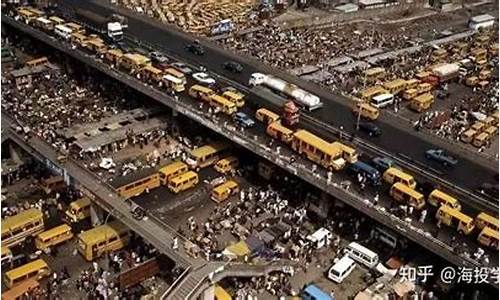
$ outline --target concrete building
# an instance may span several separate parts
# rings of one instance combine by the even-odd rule
[[[484,14],[482,15],[478,15],[470,18],[469,23],[469,28],[476,30],[483,27],[489,27],[493,26],[495,22],[495,18],[492,16],[488,14]]]

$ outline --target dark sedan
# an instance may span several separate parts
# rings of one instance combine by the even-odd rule
[[[238,63],[233,61],[229,61],[222,64],[222,66],[224,69],[229,71],[233,73],[240,73],[244,70],[243,69],[242,65]]]
[[[186,47],[186,49],[187,51],[192,53],[196,55],[202,55],[204,54],[204,50],[203,47],[197,44],[188,44]]]
[[[458,160],[455,158],[447,154],[445,150],[439,149],[430,149],[425,152],[425,157],[430,160],[433,160],[445,166],[453,166],[457,164]]]
[[[366,122],[364,122],[359,124],[359,130],[365,132],[370,136],[380,136],[382,133],[381,129],[379,127],[372,123]]]

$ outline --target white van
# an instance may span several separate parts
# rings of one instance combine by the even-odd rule
[[[396,248],[398,244],[398,239],[396,235],[390,231],[387,230],[379,227],[375,227],[371,232],[370,234],[371,238],[379,240],[392,248]]]
[[[69,40],[71,36],[72,32],[72,30],[66,26],[62,25],[56,25],[54,30],[57,35],[61,38],[67,40]]]
[[[366,266],[371,269],[375,267],[378,263],[379,258],[378,254],[363,246],[355,242],[352,242],[346,247],[345,252],[348,253],[349,257],[357,262],[362,264]]]
[[[355,261],[352,259],[346,254],[328,270],[328,278],[333,281],[337,283],[342,283],[342,282],[354,269],[356,265],[355,266]]]
[[[333,236],[331,232],[327,229],[322,227],[312,234],[308,236],[307,235],[307,240],[313,245],[315,249],[319,249],[325,246],[325,245],[329,245],[331,240]]]
[[[373,97],[370,103],[373,106],[379,108],[383,108],[394,103],[394,95],[387,93],[383,94],[381,94]]]

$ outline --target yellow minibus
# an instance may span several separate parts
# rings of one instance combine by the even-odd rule
[[[423,195],[404,184],[400,182],[396,182],[390,189],[390,194],[392,198],[399,202],[407,204],[419,210],[425,206],[425,199]]]
[[[172,178],[168,183],[168,186],[169,190],[176,194],[183,191],[187,190],[195,186],[199,182],[199,178],[197,173],[192,171],[189,171],[185,173]]]
[[[390,167],[392,168],[387,169],[383,174],[383,178],[387,183],[392,184],[391,185],[395,183],[400,182],[408,186],[413,189],[415,189],[417,184],[413,177],[413,176],[410,175],[396,168]]]
[[[130,233],[128,228],[123,224],[117,220],[115,220],[108,223],[83,232],[78,235],[78,250],[86,260],[91,261],[103,255],[104,254],[119,250],[128,245],[130,238]]]
[[[185,163],[178,161],[177,162],[173,162],[161,168],[158,172],[159,172],[160,180],[162,185],[167,185],[170,179],[189,171],[189,168]]]
[[[471,233],[474,228],[474,222],[472,218],[457,210],[446,205],[442,205],[438,210],[436,214],[436,219],[441,223],[451,227],[455,227],[460,234],[465,234],[467,235]]]
[[[83,197],[81,198],[76,200],[70,203],[68,208],[65,213],[65,217],[67,222],[70,223],[76,223],[90,217],[90,210],[91,202],[89,198],[87,197]]]
[[[39,210],[35,208],[33,208],[26,210],[22,211],[17,214],[13,216],[7,217],[1,221],[1,238],[2,246],[11,247],[16,245],[24,241],[27,237],[34,236],[44,230],[44,224],[43,213]]]
[[[245,103],[244,97],[240,94],[232,91],[226,91],[222,93],[222,97],[223,97],[232,102],[239,108],[243,107]]]
[[[239,192],[239,187],[238,183],[232,180],[229,180],[213,188],[211,195],[211,199],[216,202],[220,203],[226,200],[233,195],[234,195]]]
[[[189,96],[190,96],[196,99],[201,100],[208,102],[210,102],[210,96],[215,95],[215,91],[207,87],[199,85],[194,85],[189,88],[188,92]]]
[[[61,244],[62,243],[73,238],[72,228],[66,224],[61,225],[43,232],[37,235],[35,240],[35,244],[38,249],[43,251],[50,247]]]
[[[292,142],[294,131],[282,125],[281,125],[280,121],[276,121],[276,122],[271,123],[268,125],[266,129],[266,133],[272,137],[281,141],[284,143],[288,144]]]
[[[239,161],[237,157],[233,156],[229,156],[220,160],[215,164],[214,169],[218,172],[224,174],[225,174],[234,170],[239,166]]]
[[[257,120],[266,124],[269,124],[278,121],[280,118],[281,117],[277,114],[269,110],[264,108],[261,108],[257,110],[255,116]]]
[[[485,246],[493,248],[498,250],[499,242],[499,234],[498,230],[494,230],[488,227],[485,227],[479,234],[477,239],[479,243]]]
[[[31,278],[39,280],[49,275],[51,271],[49,267],[46,262],[42,259],[38,259],[11,270],[6,272],[4,281],[7,287],[11,288],[16,285],[27,279]]]
[[[443,205],[447,205],[451,207],[460,211],[461,210],[461,206],[457,199],[437,189],[434,189],[428,197],[428,203],[436,207]]]
[[[498,224],[499,223],[498,219],[486,213],[482,212],[477,215],[475,219],[475,223],[477,228],[481,230],[485,227],[488,227],[496,231],[500,230],[499,229]]]

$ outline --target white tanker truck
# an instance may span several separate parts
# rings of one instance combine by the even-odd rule
[[[324,106],[319,97],[304,90],[300,88],[293,84],[287,82],[279,78],[273,76],[260,73],[253,73],[250,78],[249,85],[252,86],[263,85],[275,91],[276,92],[284,94],[286,96],[291,98],[299,105],[310,111]]]

